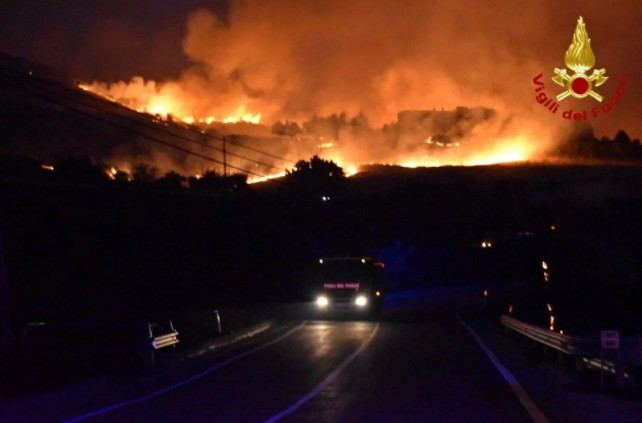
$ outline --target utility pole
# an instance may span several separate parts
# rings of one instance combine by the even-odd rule
[[[227,177],[227,169],[226,150],[226,139],[227,138],[223,137],[223,161],[224,173],[224,177]]]
[[[0,351],[4,350],[5,351],[9,350],[11,343],[10,303],[9,300],[9,282],[2,241],[2,232],[0,232],[0,310],[1,314],[0,331]]]

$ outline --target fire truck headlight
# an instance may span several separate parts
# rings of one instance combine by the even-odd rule
[[[355,304],[360,307],[363,307],[367,305],[367,299],[364,295],[360,295],[355,298]]]
[[[318,296],[316,299],[316,303],[319,308],[323,308],[327,306],[328,306],[329,302],[328,298],[325,296]]]

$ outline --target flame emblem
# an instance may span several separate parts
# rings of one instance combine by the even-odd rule
[[[594,91],[592,87],[599,87],[609,78],[605,75],[606,69],[594,69],[592,74],[589,77],[586,72],[593,68],[596,60],[590,44],[591,41],[586,30],[586,26],[582,17],[580,15],[573,36],[572,42],[565,54],[565,65],[575,73],[569,76],[566,69],[554,68],[555,76],[551,79],[557,84],[567,89],[565,91],[557,95],[556,100],[560,101],[570,96],[577,98],[583,98],[589,96],[602,103],[603,96]]]

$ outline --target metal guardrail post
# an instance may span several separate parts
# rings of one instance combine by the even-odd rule
[[[3,244],[2,233],[0,230],[0,311],[1,315],[0,330],[0,350],[7,351],[11,346],[11,320],[9,292],[10,290],[8,275],[4,253]]]
[[[624,366],[622,355],[621,348],[618,348],[617,350],[616,367],[616,383],[618,388],[623,388],[625,387]]]
[[[170,346],[174,347],[179,343],[178,336],[178,332],[174,327],[172,320],[168,320],[169,326],[170,331],[165,333],[159,334],[154,333],[153,327],[158,325],[148,323],[149,331],[149,336],[150,346],[153,351],[164,348]]]
[[[600,388],[603,389],[605,384],[604,375],[605,361],[604,350],[602,347],[600,350],[600,370],[599,368],[600,374]]]
[[[217,331],[220,336],[222,333],[222,328],[220,314],[218,310],[214,310],[214,313],[216,317],[217,325]]]

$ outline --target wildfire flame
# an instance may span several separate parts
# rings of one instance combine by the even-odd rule
[[[287,2],[272,0],[229,1],[229,10],[222,14],[201,7],[188,16],[182,47],[188,63],[180,73],[159,82],[139,77],[112,83],[86,81],[80,88],[140,112],[186,125],[194,125],[222,136],[234,134],[247,150],[228,142],[226,164],[233,169],[266,176],[248,178],[251,183],[283,176],[283,169],[301,159],[307,160],[315,154],[340,165],[348,177],[359,171],[361,165],[386,164],[410,167],[467,166],[520,162],[549,155],[558,129],[565,130],[564,122],[543,121],[531,111],[532,97],[519,94],[512,75],[522,75],[525,63],[519,56],[503,55],[501,67],[491,66],[496,57],[497,40],[490,35],[474,45],[475,54],[469,55],[470,43],[463,37],[452,37],[452,21],[441,16],[451,8],[446,0],[435,5],[413,0],[413,7],[400,8],[391,2],[379,2],[374,9],[371,1],[325,2],[321,8],[314,2],[301,2],[294,8]],[[192,175],[209,170],[222,171],[222,153],[191,144],[190,151],[216,159],[208,163],[217,169],[204,169],[202,159],[150,145],[146,159],[161,172],[172,171]],[[579,19],[565,58],[569,68],[581,71],[592,68],[595,60],[583,19]],[[110,153],[118,169],[127,169],[143,156],[123,148]],[[461,59],[462,50],[472,62],[466,65],[477,72],[453,72],[451,65]],[[506,30],[521,33],[521,19],[506,20]],[[458,110],[469,108],[490,108],[494,112]],[[470,22],[479,33],[485,26]],[[245,121],[251,125],[224,126]],[[444,46],[434,40],[450,39]],[[493,13],[482,8],[473,13]]]
[[[248,184],[252,184],[266,181],[283,177],[286,175],[286,172],[279,172],[274,174],[258,177],[252,177],[248,178],[247,182]]]
[[[114,167],[109,167],[105,172],[108,178],[114,181],[118,172],[116,168]]]
[[[346,139],[333,138],[328,140],[321,136],[317,138],[310,137],[307,146],[298,140],[297,147],[284,154],[284,158],[291,162],[308,158],[316,154],[327,160],[331,160],[344,169],[345,176],[349,177],[358,173],[361,165],[378,163],[413,168],[423,167],[491,165],[495,164],[521,162],[531,159],[535,155],[536,144],[530,135],[523,133],[497,139],[487,135],[480,140],[458,140],[448,141],[430,136],[418,140],[414,147],[403,150],[385,150],[376,157],[369,151],[376,143],[364,144],[359,149],[350,144],[360,141],[350,136]],[[219,113],[220,118],[213,114],[197,115],[191,107],[189,97],[181,96],[179,90],[166,90],[157,87],[156,83],[134,78],[130,84],[109,86],[103,83],[81,84],[80,88],[137,111],[155,115],[159,119],[171,119],[176,122],[204,127],[215,122],[226,124],[244,122],[261,125],[263,113],[250,110],[241,100],[236,107],[224,113]],[[252,184],[286,176],[283,170],[262,176],[252,176],[248,178],[248,183]],[[107,176],[114,180],[117,174],[114,168],[107,170]],[[234,166],[247,168],[247,163],[237,162]],[[188,169],[189,174],[197,174],[193,169]],[[164,170],[173,170],[167,166],[161,165]],[[377,134],[376,130],[370,129],[370,134]],[[366,141],[369,135],[365,134],[361,137]],[[252,170],[263,173],[253,165]],[[131,84],[136,84],[138,89],[132,88]]]
[[[409,157],[400,161],[398,165],[409,168],[451,166],[475,166],[501,164],[523,162],[529,160],[533,154],[533,148],[531,142],[524,137],[519,137],[514,139],[506,139],[499,143],[496,147],[465,155],[458,154],[439,156],[419,156]],[[461,145],[456,142],[456,146]]]
[[[477,166],[503,164],[522,162],[529,160],[532,154],[530,143],[524,139],[519,140],[511,140],[501,145],[497,149],[473,155],[471,157],[459,160],[455,158],[442,160],[432,157],[421,157],[393,162],[383,163],[389,165],[396,165],[401,167],[412,168],[450,166]],[[343,168],[346,177],[350,177],[360,172],[360,164],[347,161],[337,154],[322,155],[325,158],[333,161]],[[285,171],[272,174],[260,177],[252,177],[248,178],[248,183],[253,184],[283,177],[285,176]]]
[[[235,109],[221,115],[209,114],[197,117],[187,111],[192,108],[183,101],[179,101],[179,96],[162,89],[156,89],[157,85],[151,81],[145,83],[143,78],[132,78],[131,84],[114,84],[110,86],[96,81],[90,84],[84,83],[79,84],[78,88],[92,93],[141,113],[146,113],[158,116],[165,120],[171,117],[190,125],[196,123],[209,125],[215,122],[226,123],[236,123],[243,122],[255,124],[261,124],[262,114],[253,112],[248,109],[247,105],[241,102]],[[140,85],[147,88],[141,92],[132,88]]]
[[[588,36],[583,18],[580,15],[573,36],[572,43],[569,47],[565,55],[565,63],[568,68],[578,73],[584,73],[595,65],[595,56],[591,48],[590,39]]]

